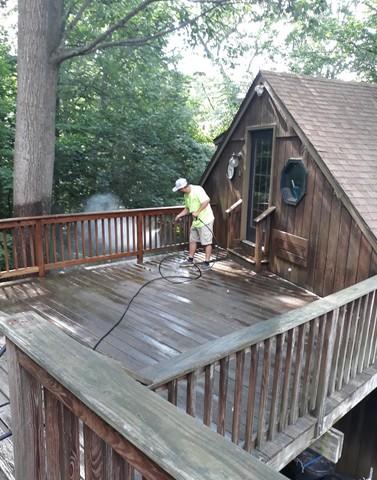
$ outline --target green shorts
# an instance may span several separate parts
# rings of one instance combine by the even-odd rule
[[[207,224],[206,224],[199,228],[191,227],[190,232],[190,242],[199,242],[204,246],[212,244],[213,238],[213,229],[214,223],[213,221]]]

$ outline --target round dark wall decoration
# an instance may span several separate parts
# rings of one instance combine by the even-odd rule
[[[307,171],[301,159],[290,158],[282,171],[280,186],[283,200],[286,204],[296,206],[302,199],[306,193],[307,183]]]

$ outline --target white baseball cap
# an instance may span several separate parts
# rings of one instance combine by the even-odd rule
[[[178,178],[180,179],[176,180],[175,185],[172,190],[174,192],[176,192],[181,189],[187,186],[188,185],[188,181],[184,178]]]

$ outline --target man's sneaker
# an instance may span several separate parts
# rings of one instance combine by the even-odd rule
[[[187,259],[183,261],[180,265],[182,267],[189,267],[194,265],[194,261],[192,257],[188,257]]]
[[[210,263],[208,261],[204,261],[200,266],[200,268],[202,271],[206,271],[210,270]]]

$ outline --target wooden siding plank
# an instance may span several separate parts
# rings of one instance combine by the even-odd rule
[[[333,192],[332,197],[330,223],[325,267],[323,288],[322,292],[325,297],[334,292],[334,282],[336,266],[337,252],[339,247],[338,245],[341,221],[341,202]]]
[[[336,265],[335,269],[333,291],[335,292],[344,288],[345,287],[347,258],[348,256],[350,237],[351,231],[352,219],[350,215],[343,205],[341,209],[340,220],[340,225],[337,248],[336,259]]]
[[[345,283],[345,287],[352,285],[356,283],[357,271],[358,264],[359,260],[360,249],[361,237],[361,232],[358,226],[354,220],[352,220],[350,236],[350,240],[347,259],[346,268]]]

